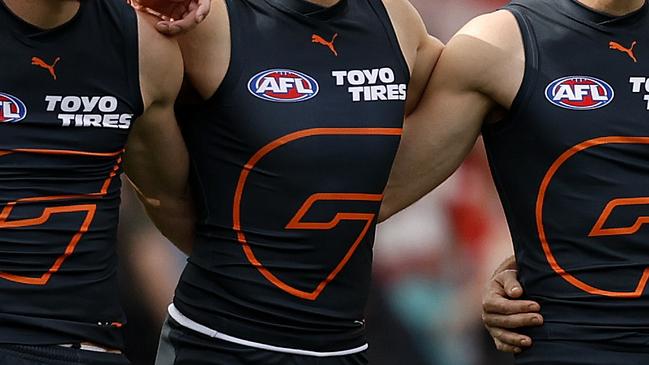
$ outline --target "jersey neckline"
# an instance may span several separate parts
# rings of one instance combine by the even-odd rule
[[[339,2],[329,7],[324,7],[306,0],[264,0],[272,6],[298,13],[306,17],[322,20],[330,19],[344,12],[348,5],[348,0],[339,0]]]
[[[89,0],[79,2],[79,7],[75,15],[67,21],[59,25],[52,28],[42,28],[27,21],[12,11],[4,0],[0,0],[0,10],[2,10],[6,13],[8,17],[15,25],[15,30],[27,36],[35,36],[53,33],[65,28],[78,21],[86,6]]]
[[[602,12],[592,8],[584,4],[577,0],[572,0],[567,4],[574,5],[569,7],[574,9],[575,14],[580,18],[600,25],[623,24],[629,24],[637,21],[645,16],[649,7],[649,1],[646,0],[642,6],[638,9],[625,15],[617,16]]]

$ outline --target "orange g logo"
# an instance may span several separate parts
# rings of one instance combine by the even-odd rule
[[[343,256],[337,263],[331,272],[314,285],[313,290],[301,290],[281,279],[263,264],[255,252],[242,228],[241,209],[244,191],[250,174],[262,159],[275,150],[292,142],[315,136],[393,136],[397,137],[401,135],[401,128],[314,128],[292,133],[273,141],[262,148],[248,161],[241,172],[235,192],[233,208],[233,228],[249,263],[259,271],[263,277],[275,286],[288,294],[307,300],[315,301],[330,282],[334,280],[351,258],[370,230],[375,219],[376,213],[336,212],[331,220],[314,222],[307,218],[308,213],[315,209],[314,204],[322,202],[381,202],[383,194],[359,193],[316,193],[307,198],[285,226],[285,230],[317,230],[324,231],[334,229],[344,221],[357,221],[363,223],[362,229],[346,250]]]
[[[536,223],[538,235],[547,261],[553,270],[570,284],[589,294],[615,298],[638,298],[643,294],[649,279],[649,265],[637,276],[637,281],[633,283],[634,290],[614,290],[604,289],[587,282],[571,273],[560,264],[552,247],[551,240],[547,234],[544,219],[544,208],[547,203],[548,190],[555,176],[558,172],[567,162],[583,152],[589,152],[596,147],[607,146],[639,145],[649,145],[649,137],[636,137],[613,136],[592,139],[579,144],[566,151],[553,163],[542,181],[536,201]],[[643,225],[649,223],[649,216],[645,216],[636,212],[640,207],[649,204],[649,197],[641,196],[640,197],[618,198],[609,198],[600,213],[595,212],[598,216],[587,233],[587,237],[594,238],[602,238],[610,236],[625,236],[636,235]],[[626,217],[633,220],[631,224],[617,222],[612,218],[615,213],[626,209],[635,209],[634,212],[627,211],[633,218]],[[625,193],[635,193],[631,191]]]

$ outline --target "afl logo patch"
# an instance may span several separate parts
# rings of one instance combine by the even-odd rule
[[[0,92],[0,123],[16,123],[24,119],[27,115],[27,109],[24,103],[19,99],[9,94],[3,93]]]
[[[602,80],[586,76],[571,76],[558,79],[549,84],[546,89],[545,93],[547,100],[555,105],[566,109],[577,110],[590,110],[602,108],[611,103],[614,98],[614,90],[609,84]]]
[[[251,78],[248,84],[248,90],[255,96],[261,99],[274,102],[287,103],[302,102],[313,98],[319,93],[319,85],[315,79],[303,73],[297,71],[284,69],[273,69],[264,71],[257,74]]]

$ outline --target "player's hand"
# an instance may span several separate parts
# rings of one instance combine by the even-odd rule
[[[127,0],[127,2],[137,9],[150,14],[160,19],[155,26],[158,31],[169,36],[177,35],[191,30],[205,19],[209,12],[211,7],[211,0]]]
[[[484,325],[494,340],[497,349],[504,352],[519,353],[525,348],[533,345],[530,337],[512,331],[519,327],[538,326],[544,322],[540,312],[540,305],[534,301],[518,300],[523,294],[522,286],[517,279],[517,268],[515,260],[512,256],[501,264],[492,277],[484,291],[483,300],[483,310],[482,317]]]
[[[203,21],[210,11],[211,5],[211,0],[192,0],[186,7],[183,0],[172,0],[172,2],[178,2],[180,5],[170,9],[170,11],[165,13],[172,19],[164,19],[158,22],[155,27],[161,33],[171,36],[177,35],[188,31],[192,29]]]

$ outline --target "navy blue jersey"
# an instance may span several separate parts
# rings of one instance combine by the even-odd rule
[[[175,306],[190,319],[233,337],[275,346],[325,352],[364,346],[364,311],[370,280],[374,228],[384,189],[400,139],[409,73],[387,13],[380,0],[343,0],[328,9],[300,0],[227,0],[232,36],[232,58],[226,78],[214,96],[197,109],[182,112],[195,175],[194,183],[202,208],[194,250],[176,293]]]
[[[54,29],[44,30],[24,22],[0,1],[0,41],[4,54],[0,62],[0,171],[0,339],[0,343],[29,344],[50,344],[89,341],[115,348],[122,347],[120,328],[125,321],[117,297],[115,240],[120,199],[120,179],[122,155],[130,128],[143,108],[139,86],[137,21],[135,12],[122,0],[83,0],[74,19]]]
[[[526,55],[526,64],[523,84],[514,102],[509,120],[486,130],[484,134],[493,175],[505,209],[520,269],[520,278],[529,297],[540,302],[545,320],[545,325],[531,332],[538,339],[604,342],[618,349],[631,350],[635,346],[645,347],[649,337],[649,295],[646,287],[649,276],[649,174],[649,23],[647,5],[627,16],[619,17],[598,13],[572,0],[522,0],[513,2],[505,8],[514,14],[522,31]]]

